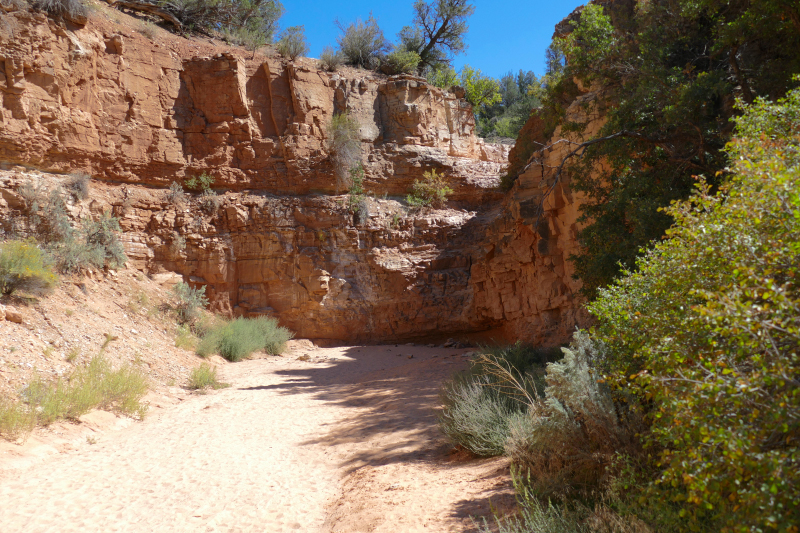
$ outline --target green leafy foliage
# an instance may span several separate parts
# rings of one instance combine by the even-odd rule
[[[384,66],[383,70],[390,74],[409,73],[415,73],[420,62],[420,57],[415,51],[407,50],[400,48],[396,48],[391,53],[387,55],[384,61]]]
[[[588,307],[599,321],[594,333],[608,348],[607,380],[617,387],[635,391],[647,411],[651,428],[646,437],[658,474],[654,491],[684,505],[686,529],[698,529],[704,520],[720,523],[724,531],[795,531],[800,519],[800,385],[800,286],[800,89],[775,104],[759,98],[737,119],[738,137],[726,148],[732,162],[731,175],[716,194],[700,179],[690,200],[675,203],[665,211],[675,222],[664,240],[637,261],[637,272],[627,272]]]
[[[57,283],[57,277],[52,268],[51,260],[46,253],[32,241],[12,241],[0,243],[0,295],[10,295],[17,291],[40,295],[45,293]]]
[[[363,185],[364,177],[364,171],[363,166],[360,162],[350,170],[350,186],[348,192],[348,199],[347,203],[349,211],[353,214],[356,221],[364,220],[369,216],[365,192]]]
[[[693,175],[705,174],[713,187],[718,181],[717,174],[728,162],[722,149],[730,136],[735,97],[750,101],[757,95],[779,96],[789,89],[791,73],[800,71],[800,55],[790,52],[800,46],[800,32],[796,9],[779,0],[763,2],[731,2],[724,0],[670,0],[644,3],[587,4],[567,34],[563,32],[553,41],[550,79],[542,85],[542,112],[549,132],[559,123],[565,130],[581,134],[585,125],[568,122],[564,109],[581,90],[604,88],[600,100],[583,102],[589,115],[602,109],[606,122],[597,137],[626,133],[590,147],[582,158],[570,165],[571,187],[586,194],[589,201],[582,209],[581,252],[573,258],[578,278],[582,279],[587,296],[594,297],[597,288],[608,284],[622,267],[632,269],[639,249],[662,236],[673,220],[669,213],[658,210],[676,200],[687,198],[693,189]]]
[[[479,136],[491,138],[495,137],[516,139],[522,127],[525,123],[533,110],[542,103],[537,91],[540,81],[532,71],[524,71],[520,70],[516,75],[510,72],[499,79],[499,88],[500,100],[494,104],[481,106],[476,112],[477,123],[476,128]]]
[[[446,204],[447,198],[453,191],[447,184],[446,178],[441,174],[437,174],[435,169],[424,172],[422,180],[415,179],[415,180],[406,199],[408,204],[413,207],[433,207],[438,208],[442,207]]]
[[[92,409],[103,409],[141,419],[146,415],[147,405],[141,402],[148,389],[146,376],[138,369],[130,365],[124,365],[115,370],[107,359],[99,355],[92,358],[87,365],[76,369],[67,379],[61,379],[53,382],[38,378],[34,379],[23,391],[21,395],[30,408],[37,423],[41,425],[48,425],[59,419],[76,419]]]
[[[287,28],[282,34],[277,44],[277,50],[280,55],[293,61],[298,57],[304,56],[308,53],[309,49],[307,45],[303,26],[295,26]]]
[[[425,75],[428,82],[437,87],[447,90],[454,86],[458,85],[459,81],[458,73],[451,67],[445,67],[437,69],[429,69],[425,70]]]
[[[198,176],[194,176],[185,180],[186,189],[202,192],[210,191],[215,179],[214,177],[204,172]],[[177,182],[173,182],[174,185]]]
[[[213,327],[204,335],[197,349],[197,354],[204,357],[216,352],[226,359],[232,362],[238,362],[248,357],[254,352],[264,350],[267,354],[277,355],[281,353],[285,347],[286,342],[292,338],[293,334],[287,329],[279,326],[277,320],[266,317],[259,317],[255,318],[238,318],[230,322]]]
[[[466,92],[466,100],[476,108],[491,105],[501,101],[500,87],[499,82],[495,79],[485,75],[478,69],[474,69],[468,65],[465,65],[460,72],[460,83]]]
[[[205,295],[206,287],[194,288],[183,282],[179,282],[172,288],[177,300],[176,310],[180,321],[185,324],[190,324],[196,321],[200,316],[201,312],[209,303]]]
[[[41,185],[35,187],[29,182],[20,187],[19,191],[25,202],[25,221],[28,233],[38,241],[46,251],[54,257],[57,270],[66,273],[76,272],[85,268],[120,268],[127,260],[123,247],[117,235],[121,230],[117,219],[105,212],[97,221],[87,218],[80,221],[78,228],[74,227],[67,211],[64,191],[59,187],[53,187],[48,191]]]

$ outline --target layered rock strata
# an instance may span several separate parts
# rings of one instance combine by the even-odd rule
[[[19,231],[25,205],[17,189],[28,180],[52,187],[65,179],[57,174],[81,170],[92,174],[92,197],[69,206],[73,217],[97,216],[108,209],[120,218],[130,264],[149,273],[174,272],[193,285],[205,285],[214,309],[230,315],[274,315],[301,337],[352,342],[398,341],[483,332],[490,338],[552,344],[566,341],[576,325],[585,322],[568,258],[574,252],[578,199],[570,191],[565,178],[541,204],[550,185],[541,165],[530,165],[505,197],[496,187],[508,155],[507,148],[485,144],[474,136],[472,111],[457,91],[445,92],[411,76],[385,77],[351,68],[334,75],[315,68],[311,59],[293,63],[270,57],[244,55],[168,35],[154,42],[135,32],[93,17],[85,28],[70,28],[28,11],[13,11],[3,16],[0,33],[0,159],[8,170],[0,172],[0,207],[5,232]],[[373,193],[360,217],[353,217],[337,193],[326,144],[329,117],[346,109],[359,121],[367,189]],[[448,209],[413,212],[400,199],[413,181],[432,168],[444,173],[454,191]],[[168,199],[167,186],[205,172],[214,176],[217,198]],[[547,165],[560,156],[551,151]]]

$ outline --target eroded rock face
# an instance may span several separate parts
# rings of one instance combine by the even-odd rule
[[[294,63],[210,49],[171,35],[153,42],[139,34],[92,18],[84,28],[73,32],[39,14],[15,10],[0,17],[0,160],[8,169],[18,164],[50,172],[41,173],[20,167],[0,172],[0,209],[3,231],[18,230],[24,203],[17,189],[29,179],[53,187],[65,178],[54,173],[82,170],[93,175],[91,199],[69,205],[73,218],[96,216],[109,209],[120,219],[130,264],[152,274],[175,272],[194,285],[205,285],[215,310],[232,315],[274,314],[300,337],[354,342],[397,341],[483,331],[497,340],[518,340],[551,344],[567,341],[575,325],[585,322],[568,258],[574,250],[579,199],[570,192],[568,178],[556,186],[540,216],[537,207],[549,185],[539,166],[530,164],[507,196],[495,188],[508,156],[508,147],[487,145],[475,137],[470,104],[413,76],[386,77],[352,69],[334,75],[314,68],[312,60]],[[332,114],[347,110],[359,121],[367,189],[375,195],[367,201],[368,212],[354,218],[337,192],[326,147],[327,129]],[[411,213],[397,199],[430,168],[445,173],[454,191],[449,209]],[[168,200],[165,187],[204,172],[213,175],[221,196],[211,200],[191,194],[183,203]],[[548,165],[560,155],[552,150]]]
[[[349,70],[351,77],[262,56],[252,59],[227,51],[208,56],[188,56],[176,36],[152,42],[141,34],[91,23],[74,32],[36,12],[16,11],[4,14],[0,37],[0,160],[56,171],[83,170],[100,179],[161,186],[206,172],[216,177],[215,186],[231,190],[260,189],[276,193],[300,195],[315,191],[333,193],[335,185],[325,145],[331,114],[348,110],[359,120],[368,185],[377,194],[403,194],[424,169],[436,168],[452,173],[456,201],[474,205],[497,197],[490,188],[473,187],[473,181],[491,182],[499,173],[507,155],[503,147],[486,146],[473,135],[474,122],[469,104],[412,76],[383,77],[364,71]]]

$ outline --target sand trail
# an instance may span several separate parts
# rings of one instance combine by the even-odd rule
[[[466,460],[452,456],[434,427],[439,382],[463,362],[455,350],[413,347],[375,346],[312,350],[309,361],[299,361],[295,356],[255,360],[225,366],[221,377],[233,387],[190,398],[90,444],[23,469],[5,470],[0,475],[0,530],[4,532],[89,531],[161,532],[206,531],[346,531],[464,531],[472,529],[470,515],[487,513],[489,502],[507,504],[510,498],[505,463],[500,460]]]

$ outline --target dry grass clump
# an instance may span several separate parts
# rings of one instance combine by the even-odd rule
[[[230,384],[221,382],[218,380],[217,369],[205,363],[193,369],[189,379],[188,388],[192,390],[217,389],[230,387]]]
[[[75,419],[93,409],[103,409],[142,420],[146,413],[148,406],[141,401],[148,389],[146,376],[138,369],[130,365],[126,365],[114,370],[108,360],[100,354],[91,359],[88,364],[75,370],[68,378],[55,381],[48,381],[40,377],[35,378],[21,393],[22,402],[13,402],[9,400],[0,400],[0,436],[12,441],[25,435],[36,425],[48,425],[60,419]]]

